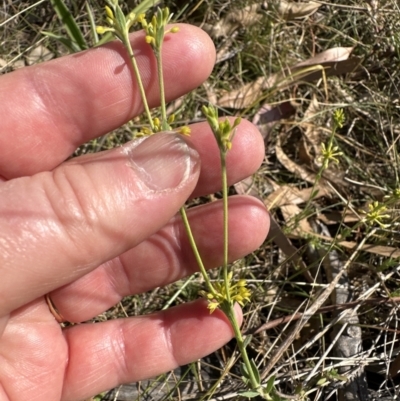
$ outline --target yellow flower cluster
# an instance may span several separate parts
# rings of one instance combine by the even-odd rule
[[[135,135],[138,137],[149,136],[155,133],[159,132],[164,131],[161,120],[157,117],[156,116],[153,120],[152,118],[153,125],[153,129],[152,129],[148,127],[142,127],[139,132],[139,133]],[[191,130],[189,126],[183,126],[176,129],[174,129],[174,132],[178,133],[184,136],[190,136]],[[168,119],[168,128],[170,123],[171,125],[175,119],[175,115],[171,114]]]
[[[334,146],[331,141],[330,141],[327,146],[323,143],[321,145],[321,149],[323,169],[325,170],[328,166],[330,162],[339,163],[338,157],[342,156],[343,154],[344,153],[340,152],[338,146]]]
[[[364,220],[368,225],[372,225],[376,224],[380,226],[382,228],[386,228],[390,227],[390,224],[384,224],[383,221],[391,217],[390,215],[385,212],[387,212],[387,208],[383,203],[376,201],[372,202],[374,203],[368,205],[369,210],[366,214]]]
[[[238,303],[243,307],[244,303],[250,301],[251,293],[247,287],[247,283],[245,279],[239,279],[236,283],[232,283],[232,278],[233,274],[231,271],[228,275],[229,289],[229,296],[224,282],[218,282],[214,284],[215,293],[208,293],[207,297],[209,301],[208,306],[210,313],[212,313],[225,302]]]
[[[135,13],[131,12],[126,17],[123,13],[121,8],[118,3],[118,0],[106,0],[107,5],[105,7],[106,19],[108,26],[97,26],[96,29],[97,33],[102,35],[108,32],[112,33],[122,41],[124,42],[128,37],[129,31],[132,26],[138,19]]]
[[[219,147],[221,151],[226,152],[232,148],[232,143],[237,127],[241,123],[241,118],[236,118],[232,126],[228,119],[221,121],[218,120],[218,109],[212,105],[207,106],[203,106],[202,111],[206,118],[210,126],[217,141]]]
[[[165,26],[171,21],[172,15],[167,6],[163,9],[158,9],[156,15],[153,16],[149,23],[145,18],[143,14],[138,17],[138,21],[142,26],[146,34],[145,39],[146,43],[150,44],[153,48],[158,50],[162,48],[161,47],[164,37],[168,33],[175,33],[179,31],[179,27],[173,27],[168,30],[165,30]]]
[[[333,120],[335,125],[335,128],[343,128],[343,126],[345,122],[345,117],[344,110],[342,109],[336,109],[334,112],[333,116]]]

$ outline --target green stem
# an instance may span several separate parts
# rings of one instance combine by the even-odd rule
[[[234,310],[233,305],[229,305],[229,309],[224,311],[228,318],[231,323],[237,342],[240,353],[247,370],[252,389],[255,390],[260,386],[260,384],[254,375],[253,369],[250,360],[248,356],[243,337],[238,324],[236,318]]]
[[[303,211],[300,216],[297,216],[298,220],[296,221],[299,221],[308,215],[307,214],[307,213],[310,206],[316,195],[315,191],[317,186],[319,183],[322,177],[323,172],[324,172],[326,168],[323,163],[316,176],[316,178],[313,184],[311,195],[307,202],[305,208],[304,206]],[[332,146],[334,135],[335,137],[336,130],[336,126],[334,126],[328,142],[328,146]]]
[[[228,277],[228,248],[229,244],[228,231],[228,190],[227,179],[226,156],[226,151],[221,149],[220,152],[221,165],[222,181],[223,209],[223,264],[222,268],[223,272],[223,277],[226,290],[226,294],[227,302],[231,305],[230,293],[229,289],[230,285]]]
[[[231,323],[243,361],[247,369],[252,389],[257,389],[260,385],[253,373],[253,369],[249,359],[242,335],[235,314],[233,304],[230,297],[230,285],[228,277],[228,253],[229,249],[228,226],[228,193],[227,174],[226,157],[227,151],[222,149],[220,150],[222,181],[223,207],[223,239],[224,243],[223,256],[223,275],[226,291],[226,303],[227,307],[223,309]]]
[[[212,294],[217,294],[208,276],[201,257],[196,244],[190,225],[185,208],[181,206],[180,212],[185,229],[191,246],[193,252],[201,273],[207,285],[208,289]]]
[[[154,130],[154,126],[153,121],[150,110],[148,104],[145,92],[140,74],[139,70],[133,51],[129,40],[129,36],[124,37],[124,44],[128,51],[129,56],[131,60],[134,71],[137,81],[142,100],[146,115],[152,130]]]
[[[161,109],[162,123],[161,121],[162,126],[162,130],[169,130],[171,129],[167,122],[167,113],[166,109],[165,92],[164,86],[162,57],[161,46],[159,49],[155,50],[155,55],[157,63],[158,74],[159,84],[160,93]]]

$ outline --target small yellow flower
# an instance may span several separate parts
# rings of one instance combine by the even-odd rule
[[[105,8],[106,14],[108,18],[113,21],[115,18],[113,12],[110,7],[106,5]]]
[[[146,127],[142,127],[138,133],[137,132],[136,137],[150,136],[151,135],[154,133],[150,128]]]
[[[341,152],[337,150],[339,150],[338,146],[333,146],[332,142],[330,141],[327,146],[323,143],[321,145],[321,150],[322,156],[321,156],[323,167],[322,165],[323,170],[327,168],[330,162],[339,163],[338,157],[342,156],[344,154]]]
[[[143,27],[143,24],[147,25],[147,22],[145,18],[145,14],[143,13],[142,13],[138,15],[137,20],[140,24],[142,24]]]
[[[251,292],[247,289],[247,283],[245,279],[241,279],[235,283],[232,283],[232,278],[233,274],[231,271],[228,276],[229,288],[229,297],[227,296],[226,285],[222,282],[218,282],[214,284],[215,293],[208,293],[207,298],[209,301],[208,308],[211,314],[212,313],[225,302],[228,302],[229,298],[232,303],[238,302],[243,307],[245,303],[250,301]]]
[[[216,301],[210,300],[207,306],[207,307],[210,311],[210,315],[211,314],[219,307],[219,303]]]
[[[142,26],[146,34],[145,41],[149,44],[155,49],[160,50],[162,45],[163,40],[166,34],[171,33],[175,33],[179,31],[179,27],[173,27],[167,30],[165,30],[166,25],[171,21],[172,15],[170,12],[168,6],[162,9],[158,9],[156,14],[152,18],[150,22],[146,20],[144,15],[142,14],[138,16],[137,20]]]
[[[102,26],[97,26],[96,28],[96,32],[101,35],[102,35],[107,32],[111,31],[111,28],[109,28]]]
[[[156,116],[153,120],[154,130],[157,132],[159,132],[161,128],[161,122],[159,118],[157,117]]]
[[[150,35],[146,35],[145,38],[146,43],[153,45],[155,43],[155,39],[151,36]]]
[[[226,152],[232,148],[232,142],[234,138],[236,131],[237,126],[241,123],[241,118],[236,118],[232,126],[228,119],[221,121],[218,120],[218,109],[212,105],[207,106],[203,106],[202,111],[206,118],[210,126],[217,141],[219,147],[221,151]]]
[[[129,31],[132,26],[138,19],[133,11],[126,15],[123,12],[117,0],[105,0],[107,4],[105,7],[106,20],[109,28],[101,27],[96,28],[97,33],[102,34],[108,32],[112,32],[115,37],[119,39],[124,43],[128,40]]]
[[[191,131],[190,127],[187,126],[183,126],[179,128],[178,133],[180,133],[182,135],[186,136],[190,136],[191,132]]]
[[[172,27],[172,28],[166,31],[165,33],[175,33],[179,32],[179,27]]]
[[[342,128],[345,122],[345,115],[343,109],[336,109],[334,112],[333,116],[333,120],[335,125],[335,128]]]
[[[384,204],[377,201],[372,202],[374,203],[368,205],[369,210],[366,214],[364,220],[366,224],[371,225],[377,224],[382,228],[386,228],[390,227],[390,224],[384,224],[383,221],[391,217],[390,215],[385,212],[387,212],[387,208]]]

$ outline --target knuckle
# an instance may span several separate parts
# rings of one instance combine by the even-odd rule
[[[61,233],[59,237],[65,244],[67,249],[71,249],[73,254],[86,258],[85,255],[89,258],[94,250],[95,242],[91,240],[92,237],[96,238],[96,233],[100,230],[101,222],[99,211],[101,203],[97,193],[96,188],[84,167],[80,165],[71,165],[67,167],[61,167],[53,171],[49,180],[45,180],[44,187],[45,196],[52,214],[55,225]],[[85,247],[81,246],[84,241]],[[78,247],[79,252],[76,252]]]

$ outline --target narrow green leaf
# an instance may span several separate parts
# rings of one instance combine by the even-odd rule
[[[251,341],[252,339],[252,335],[247,335],[245,338],[243,346],[245,347],[243,348],[247,348],[247,347]]]
[[[160,1],[152,0],[145,0],[143,1],[133,9],[133,12],[137,15],[144,13],[149,9],[160,3]]]
[[[240,368],[241,374],[247,379],[249,377],[249,373],[248,373],[246,365],[243,363],[241,363]]]
[[[76,43],[71,40],[70,38],[60,35],[55,34],[51,32],[46,31],[42,31],[43,34],[54,39],[55,39],[67,47],[70,52],[73,53],[79,52],[81,50]]]
[[[117,25],[121,31],[122,32],[124,32],[126,28],[126,18],[119,5],[118,4],[115,8],[115,16],[117,23]],[[115,29],[118,31],[118,28]],[[125,38],[125,35],[124,36]]]
[[[267,394],[270,394],[272,391],[274,386],[275,376],[271,376],[271,377],[268,381],[265,389]]]
[[[97,47],[114,40],[114,37],[112,33],[110,32],[106,32],[101,38],[95,45],[95,47]]]
[[[95,46],[99,41],[99,38],[96,30],[96,26],[94,16],[93,10],[92,9],[88,2],[89,1],[86,1],[85,6],[86,6],[86,10],[88,14],[91,31],[91,32]]]
[[[80,29],[72,15],[62,0],[51,0],[51,3],[58,16],[62,22],[65,28],[70,39],[75,42],[79,50],[84,50],[88,48],[87,44],[84,38],[83,34]]]
[[[251,359],[250,362],[251,368],[254,376],[256,380],[258,385],[260,385],[261,380],[259,372],[257,367],[253,359]]]

